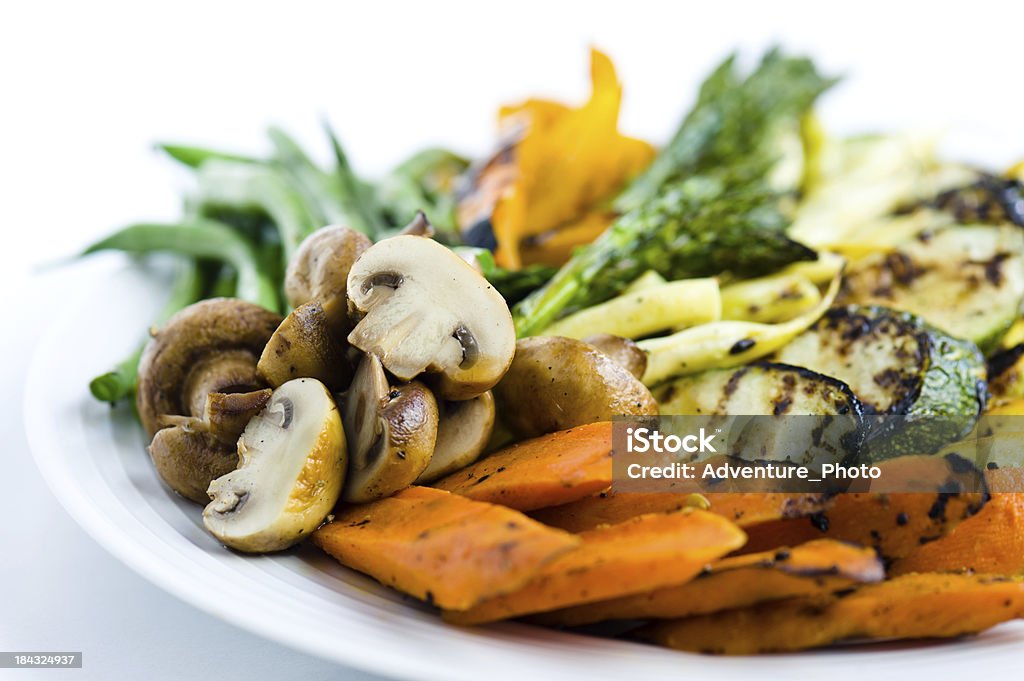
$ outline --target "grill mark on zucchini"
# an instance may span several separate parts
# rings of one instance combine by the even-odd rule
[[[984,350],[992,350],[1017,317],[1019,308],[1024,298],[1024,236],[1019,227],[974,225],[944,228],[905,243],[892,252],[870,256],[855,263],[847,272],[839,298],[841,302],[868,305],[882,305],[914,313],[951,335],[971,340]]]
[[[775,360],[804,366],[847,383],[860,400],[867,414],[911,416],[899,429],[873,433],[869,457],[885,458],[902,454],[930,453],[969,431],[983,409],[987,394],[984,381],[985,369],[982,357],[973,344],[952,337],[928,325],[914,315],[879,307],[846,306],[830,309],[816,324],[777,353]]]
[[[823,418],[788,423],[785,438],[765,437],[765,431],[755,424],[749,431],[744,426],[729,437],[730,447],[728,454],[747,460],[757,459],[815,466],[825,463],[842,463],[858,453],[862,431],[863,408],[851,389],[841,381],[805,368],[776,363],[759,362],[739,368],[712,370],[681,378],[656,391],[662,415],[691,415],[707,417],[707,427],[727,425],[729,416],[816,415]]]
[[[1018,180],[1001,178],[987,173],[981,175],[977,181],[941,192],[934,198],[905,205],[896,210],[895,214],[908,214],[922,208],[930,208],[950,214],[961,224],[975,223],[996,224],[1011,223],[1024,228],[1024,190]]]

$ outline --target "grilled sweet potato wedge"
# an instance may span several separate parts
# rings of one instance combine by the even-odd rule
[[[742,552],[759,552],[782,546],[792,546],[818,538],[830,538],[874,547],[883,558],[890,561],[909,555],[922,545],[945,536],[960,523],[978,513],[990,498],[984,476],[972,464],[959,457],[907,456],[883,462],[880,466],[884,469],[880,480],[887,489],[910,491],[852,491],[836,495],[830,508],[805,518],[777,520],[746,527],[749,539]]]
[[[946,638],[979,632],[1005,621],[1024,616],[1024,582],[1003,577],[921,573],[902,576],[879,584],[864,586],[847,595],[794,599],[682,619],[655,622],[636,633],[639,637],[672,648],[699,652],[739,655],[798,650],[824,646],[846,639],[889,639]]]
[[[615,493],[609,489],[573,502],[536,511],[530,515],[548,525],[572,532],[582,532],[602,525],[619,523],[642,514],[676,511],[694,504],[693,493],[652,492],[648,493],[635,492]],[[831,502],[831,496],[824,494],[773,493],[711,493],[703,495],[710,504],[708,510],[732,521],[741,527],[745,527],[783,518],[800,518],[826,509]]]
[[[614,619],[678,618],[749,606],[759,603],[796,597],[822,596],[863,583],[879,582],[885,577],[884,567],[873,550],[830,540],[816,540],[793,548],[724,558],[709,565],[692,581],[640,594],[578,606],[539,615],[532,620],[543,625],[576,626]]]
[[[703,511],[688,509],[676,513],[644,515],[617,525],[592,530],[579,535],[582,543],[579,548],[564,554],[545,566],[518,591],[490,599],[464,611],[446,610],[444,614],[448,621],[459,624],[478,624],[643,592],[687,581],[700,572],[706,564],[739,547],[745,539],[743,531],[723,518]]]
[[[475,501],[443,491],[424,487],[410,487],[388,498],[344,509],[333,520],[312,534],[314,543],[345,565],[371,576],[386,585],[425,601],[446,608],[466,609],[484,600],[517,590],[555,557],[578,546],[582,540],[565,532],[544,526],[511,509]]]
[[[434,483],[435,487],[476,500],[498,504],[524,511],[564,504],[594,494],[610,485],[612,476],[612,423],[600,422],[572,428],[536,438],[513,445]]]
[[[997,490],[1022,490],[1024,486],[1019,479],[1024,473],[1023,468],[986,471],[986,477],[993,496],[980,512],[956,526],[946,536],[917,548],[904,558],[897,561],[890,567],[890,574],[897,575],[911,572],[942,571],[966,571],[978,573],[1009,575],[1024,575],[1024,493],[1002,492]]]

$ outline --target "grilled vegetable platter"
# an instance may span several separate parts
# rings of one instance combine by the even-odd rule
[[[357,175],[333,130],[325,128],[331,164],[318,164],[285,131],[273,128],[266,157],[165,143],[160,148],[195,174],[179,221],[126,226],[84,252],[171,253],[180,267],[161,316],[140,321],[139,350],[88,386],[96,399],[136,411],[153,464],[168,488],[192,502],[206,529],[229,549],[247,553],[280,552],[307,541],[349,566],[416,600],[456,626],[512,619],[705,653],[752,654],[884,639],[951,638],[1024,616],[1024,499],[1018,467],[1024,451],[1002,442],[981,471],[941,446],[986,419],[1024,415],[1024,167],[984,168],[939,156],[934,138],[898,133],[835,137],[815,117],[815,106],[837,82],[810,61],[775,49],[748,68],[730,56],[708,75],[675,133],[658,145],[619,132],[622,86],[607,55],[591,51],[591,97],[575,105],[534,98],[500,108],[494,152],[476,159],[439,147],[418,152],[378,179]],[[905,482],[912,492],[820,491],[628,492],[612,486],[612,419],[660,415],[901,416],[908,426],[869,453],[872,463]],[[972,474],[982,485],[957,486]]]

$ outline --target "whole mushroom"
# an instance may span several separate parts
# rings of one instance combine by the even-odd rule
[[[173,316],[164,327],[154,333],[140,360],[136,405],[141,422],[152,439],[149,450],[157,471],[173,490],[194,501],[207,503],[206,490],[211,480],[233,469],[237,463],[235,442],[248,420],[263,408],[270,396],[265,383],[257,374],[256,365],[264,346],[282,320],[280,316],[256,305],[239,300],[222,298],[203,301],[190,306]]]
[[[342,496],[345,501],[356,503],[367,502],[387,496],[412,484],[429,465],[438,433],[438,405],[430,390],[418,382],[391,384],[379,359],[374,355],[366,355],[359,364],[350,388],[344,397],[342,419],[349,441],[350,464],[347,481]]]
[[[647,367],[647,354],[633,340],[612,334],[600,333],[583,338],[584,342],[593,346],[624,367],[640,381]]]
[[[345,353],[346,341],[335,337],[321,302],[313,300],[296,307],[284,320],[267,343],[260,357],[257,367],[258,374],[275,388],[293,379],[303,377],[314,378],[322,382],[332,391],[337,392],[347,388],[352,376],[353,369]]]
[[[352,325],[348,313],[347,286],[349,272],[353,264],[362,253],[371,247],[372,241],[365,235],[351,228],[336,225],[321,228],[303,240],[288,264],[285,280],[285,293],[288,304],[295,308],[310,301],[319,302],[335,336],[344,340]]]
[[[427,237],[401,235],[378,242],[364,252],[349,271],[347,288],[352,310],[360,319],[347,338],[352,345],[379,358],[387,370],[404,382],[425,374],[432,374],[432,386],[438,397],[449,400],[469,400],[493,387],[508,369],[515,351],[515,333],[511,315],[503,298],[484,278],[451,250]]]
[[[579,340],[561,337],[529,337],[517,342],[515,358],[508,372],[494,390],[495,396],[501,406],[503,424],[521,438],[528,438],[594,422],[611,420],[615,416],[655,415],[659,413],[658,404],[648,389],[626,368],[592,345]]]

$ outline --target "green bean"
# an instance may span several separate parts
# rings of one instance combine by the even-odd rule
[[[96,377],[89,384],[90,391],[97,400],[113,404],[130,397],[134,393],[137,382],[137,373],[139,361],[145,345],[138,348],[127,358],[121,362],[111,371]],[[189,259],[177,276],[168,299],[154,323],[156,326],[160,326],[179,310],[201,299],[205,282],[199,266],[195,260]]]
[[[276,283],[258,267],[257,255],[249,242],[221,223],[206,218],[190,218],[185,222],[174,224],[138,224],[127,227],[93,244],[84,251],[83,255],[105,250],[116,250],[138,254],[146,254],[160,251],[171,252],[198,258],[213,258],[234,266],[238,276],[237,296],[275,311],[281,310]]]
[[[197,168],[205,162],[211,159],[250,163],[259,163],[258,159],[237,154],[200,147],[159,143],[155,146],[175,160],[193,169]]]
[[[215,210],[228,208],[238,210],[256,210],[266,213],[278,231],[284,251],[286,261],[303,240],[319,226],[304,201],[280,172],[267,165],[242,163],[211,159],[198,168],[198,201],[201,208]]]
[[[376,199],[374,188],[359,180],[353,171],[339,139],[329,124],[325,120],[324,127],[331,144],[336,164],[335,172],[337,184],[343,203],[349,211],[349,226],[363,232],[372,239],[376,239],[387,227]]]
[[[469,162],[451,151],[439,148],[428,148],[418,152],[392,170],[380,184],[381,201],[393,215],[396,223],[403,225],[413,218],[417,211],[423,211],[437,230],[449,239],[457,236],[456,204],[453,188],[457,178],[468,168]]]
[[[291,181],[293,187],[303,200],[320,225],[333,224],[348,224],[352,222],[342,189],[334,176],[325,172],[313,162],[297,142],[280,128],[272,127],[267,131],[275,149],[274,159]]]

